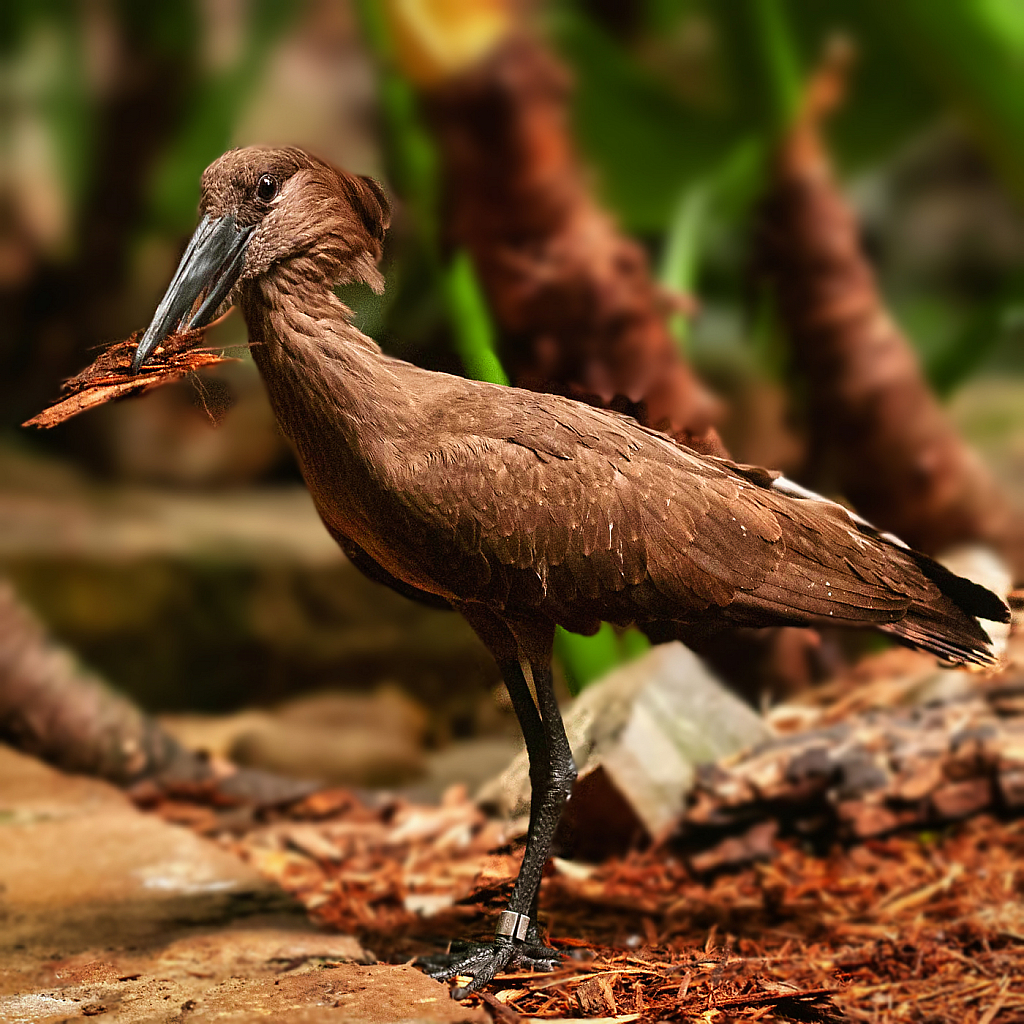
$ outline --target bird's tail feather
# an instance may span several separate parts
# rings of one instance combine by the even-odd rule
[[[949,662],[960,664],[997,665],[1000,659],[991,639],[980,620],[1007,623],[1010,619],[1010,610],[1001,597],[984,587],[954,573],[932,558],[911,548],[897,537],[879,529],[852,511],[780,475],[766,485],[772,490],[815,505],[820,509],[830,507],[863,534],[882,544],[888,562],[902,568],[894,582],[907,588],[912,601],[904,617],[892,623],[874,622],[877,627],[912,646],[922,648]]]
[[[939,596],[924,600],[915,600],[902,620],[881,626],[883,630],[911,645],[924,649],[951,663],[990,666],[998,664],[999,659],[989,635],[980,620],[1009,622],[1009,609],[1000,597],[984,587],[953,573],[930,557],[917,552],[908,552],[921,572],[939,590]]]

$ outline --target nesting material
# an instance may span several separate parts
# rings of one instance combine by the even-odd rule
[[[62,384],[60,399],[21,425],[28,427],[51,428],[82,412],[114,400],[145,392],[155,387],[174,382],[202,368],[236,360],[198,345],[206,328],[171,335],[151,353],[138,373],[131,373],[131,362],[142,331],[134,332],[128,339],[115,342],[103,350],[88,367]]]

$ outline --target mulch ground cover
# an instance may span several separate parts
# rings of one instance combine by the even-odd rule
[[[701,849],[685,831],[664,843],[594,864],[554,856],[541,887],[541,923],[550,941],[567,955],[555,973],[509,972],[469,999],[501,1024],[527,1020],[676,1021],[941,1022],[999,1024],[1024,1020],[1024,824],[1015,801],[995,800],[955,821],[944,818],[875,836],[829,828],[800,832],[798,804],[765,803],[772,828],[757,852],[761,859],[730,862]],[[323,790],[279,810],[254,816],[188,799],[161,801],[160,812],[222,840],[300,900],[320,925],[355,935],[375,958],[397,964],[443,950],[451,939],[489,940],[520,863],[526,821],[503,822],[488,817],[460,787],[452,787],[438,807],[389,796],[358,796],[344,790]],[[826,702],[842,721],[867,723],[909,686],[887,659],[876,662],[861,687]],[[1016,731],[1020,709],[1012,671],[1001,680],[982,681],[946,709],[972,709],[993,717],[992,738]],[[956,746],[929,741],[921,748],[935,757]],[[933,712],[920,716],[921,734],[931,738]],[[760,763],[756,754],[738,761],[733,770]],[[901,712],[893,720],[906,730]]]
[[[906,1021],[987,1024],[1024,1021],[1024,822],[982,814],[938,831],[909,833],[817,850],[792,837],[775,839],[771,859],[709,876],[695,872],[681,848],[672,842],[593,865],[553,858],[542,887],[542,922],[553,944],[567,953],[564,967],[552,974],[515,972],[503,975],[470,1001],[486,1007],[495,1021],[583,1019],[630,1021]],[[372,807],[344,791],[318,792],[279,818],[225,841],[304,903],[317,923],[357,935],[376,958],[397,963],[443,949],[452,938],[488,939],[519,865],[523,822],[504,825],[488,818],[457,788],[437,808],[389,798]],[[209,829],[214,823],[182,805],[177,816]]]

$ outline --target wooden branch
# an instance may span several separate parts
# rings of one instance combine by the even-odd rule
[[[151,718],[78,663],[69,651],[54,642],[33,615],[20,603],[11,585],[0,578],[0,731],[0,740],[66,771],[100,777],[120,786],[136,787],[140,799],[149,800],[160,794],[187,794],[190,798],[223,804],[274,805],[301,798],[317,787],[310,784],[220,764],[182,747]]]

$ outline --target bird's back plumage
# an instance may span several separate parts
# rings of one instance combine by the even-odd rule
[[[780,487],[778,474],[695,453],[632,419],[567,400],[435,374],[389,360],[417,397],[418,414],[429,420],[433,406],[443,430],[424,430],[397,460],[394,505],[387,515],[414,560],[441,591],[459,601],[478,601],[515,616],[543,615],[568,628],[589,633],[603,619],[621,623],[663,620],[726,622],[746,625],[827,623],[877,627],[953,661],[990,661],[988,637],[976,618],[1004,619],[1006,608],[998,598],[852,516],[843,506],[817,496],[797,497]]]
[[[629,418],[562,398],[430,372],[386,356],[356,328],[330,287],[339,279],[359,278],[379,287],[377,264],[389,212],[381,186],[293,150],[249,149],[227,153],[204,173],[201,212],[226,247],[245,256],[231,265],[253,352],[281,426],[294,442],[306,480],[325,524],[368,573],[403,590],[458,607],[483,606],[504,619],[590,632],[604,619],[619,623],[673,620],[690,623],[761,625],[829,623],[877,627],[952,660],[989,661],[989,640],[978,618],[1005,619],[1009,612],[999,598],[953,575],[825,499],[808,493],[767,471],[700,455]]]

